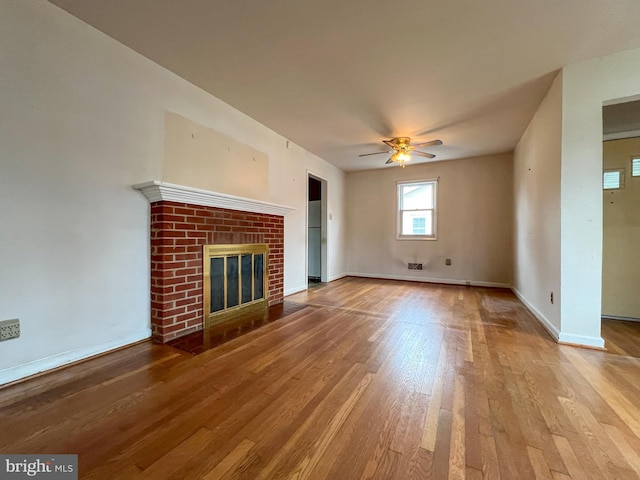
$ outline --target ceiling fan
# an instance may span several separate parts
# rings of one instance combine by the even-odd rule
[[[436,157],[433,154],[421,151],[416,149],[431,146],[442,145],[442,140],[435,140],[413,144],[411,144],[411,139],[408,137],[397,137],[390,140],[383,140],[383,143],[390,147],[392,150],[362,154],[359,157],[382,154],[392,154],[390,158],[386,161],[386,164],[397,163],[404,167],[404,163],[410,161],[412,155],[422,156],[431,159]]]

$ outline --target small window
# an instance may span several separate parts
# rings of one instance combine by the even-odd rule
[[[603,189],[607,190],[614,189],[621,189],[624,185],[624,169],[611,169],[609,170],[605,170],[603,174]]]
[[[412,229],[414,234],[417,234],[422,235],[426,234],[426,218],[424,217],[414,217],[413,220],[413,225]]]
[[[640,156],[636,157],[633,157],[631,163],[632,161],[631,172],[631,176],[636,177],[640,177]]]
[[[437,180],[423,181],[401,182],[397,183],[398,195],[398,239],[436,239],[436,194]]]

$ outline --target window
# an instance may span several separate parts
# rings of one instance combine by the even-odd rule
[[[636,177],[640,177],[640,156],[636,157],[633,157],[632,159],[631,176]]]
[[[398,239],[436,239],[436,196],[437,180],[429,180],[426,181],[399,182],[397,185],[398,197]]]
[[[610,169],[604,170],[603,177],[603,189],[607,190],[610,189],[620,189],[624,184],[624,169]]]
[[[419,234],[423,235],[426,234],[426,218],[422,217],[415,217],[411,220],[413,220],[413,226],[412,230],[414,234]]]

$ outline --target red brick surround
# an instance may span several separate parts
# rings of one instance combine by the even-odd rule
[[[203,328],[203,244],[233,244],[266,243],[269,249],[268,268],[268,305],[283,302],[284,272],[284,216],[246,212],[167,201],[160,201],[151,203],[151,313],[152,339],[162,343]]]

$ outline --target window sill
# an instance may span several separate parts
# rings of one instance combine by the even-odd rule
[[[420,236],[416,235],[414,236],[410,236],[404,235],[406,236],[396,236],[396,240],[403,240],[424,241],[433,241],[437,240],[437,236]]]

